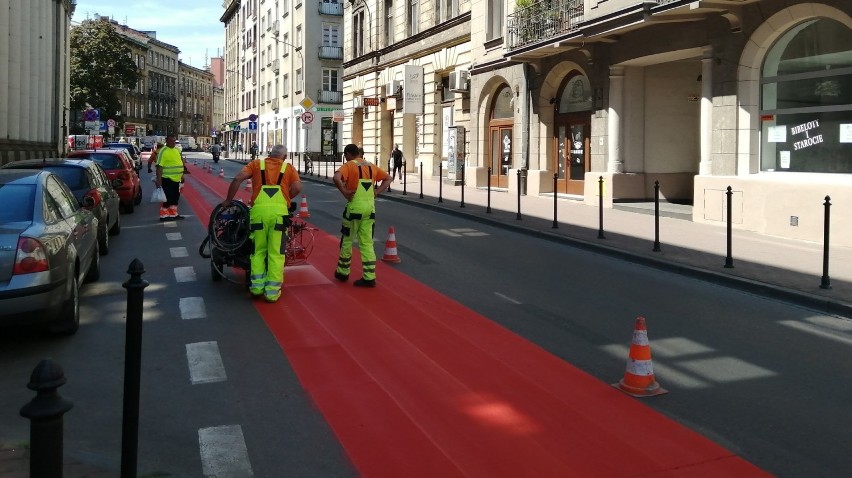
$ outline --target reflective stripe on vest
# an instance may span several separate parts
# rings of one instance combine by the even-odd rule
[[[170,179],[176,182],[180,182],[182,178],[184,170],[184,165],[181,157],[181,153],[175,148],[163,147],[158,154],[157,165],[162,168],[162,177]]]

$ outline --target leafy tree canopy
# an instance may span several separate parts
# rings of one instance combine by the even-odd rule
[[[122,105],[117,95],[117,88],[134,88],[141,76],[134,61],[130,58],[130,49],[123,37],[117,33],[109,22],[100,20],[85,20],[80,25],[73,28],[70,35],[70,79],[71,107],[80,111],[89,107],[101,109],[103,113],[111,116],[122,109]]]

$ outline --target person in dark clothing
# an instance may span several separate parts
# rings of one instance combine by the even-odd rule
[[[404,156],[401,150],[399,149],[398,144],[394,144],[394,148],[391,154],[392,162],[392,179],[395,180],[397,179],[397,173],[401,179],[402,177],[402,171],[404,159]]]

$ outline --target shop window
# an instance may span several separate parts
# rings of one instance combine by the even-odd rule
[[[781,37],[768,52],[763,66],[761,84],[761,171],[852,173],[852,29],[833,20],[822,18],[807,21],[796,26]]]

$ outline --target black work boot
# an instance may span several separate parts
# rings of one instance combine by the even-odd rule
[[[377,285],[376,284],[375,280],[367,280],[362,278],[357,280],[352,284],[356,287],[362,287],[373,288]]]

